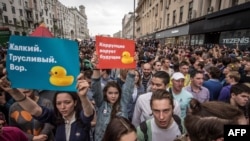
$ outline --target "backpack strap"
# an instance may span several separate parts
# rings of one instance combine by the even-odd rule
[[[147,127],[146,121],[144,121],[140,124],[140,128],[144,135],[144,141],[147,141],[148,140]]]
[[[178,115],[173,114],[173,118],[174,120],[177,124],[181,133],[183,133],[183,129],[181,119]]]

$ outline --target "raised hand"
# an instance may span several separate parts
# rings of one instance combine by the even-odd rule
[[[84,78],[82,72],[79,76],[78,74],[78,78],[77,76],[78,79],[77,84],[78,94],[81,98],[81,96],[86,96],[87,92],[89,88],[89,84]]]
[[[11,88],[11,83],[8,81],[6,75],[4,78],[3,76],[0,80],[0,88],[7,92],[8,93],[12,95],[12,94],[16,94],[21,93],[16,89]]]

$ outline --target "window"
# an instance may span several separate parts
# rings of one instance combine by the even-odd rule
[[[15,14],[15,8],[16,7],[12,6],[12,13]]]
[[[164,10],[163,9],[163,1],[161,0],[160,3],[160,11]]]
[[[167,26],[169,26],[169,22],[170,14],[167,14]]]
[[[15,17],[14,19],[13,17],[14,25],[17,25],[17,21]]]
[[[24,21],[22,19],[21,24],[23,28],[24,26]]]
[[[7,8],[5,3],[2,3],[2,5],[3,11],[7,11]]]
[[[219,11],[221,8],[221,0],[217,0],[218,8]]]
[[[4,16],[4,19],[5,23],[8,23],[8,16]]]
[[[174,10],[173,13],[173,18],[172,25],[175,25],[176,23],[176,10]]]
[[[188,15],[188,19],[194,18],[192,16],[193,3],[192,0],[189,4]]]
[[[238,5],[238,0],[232,0],[232,6],[234,6]]]
[[[21,7],[22,3],[22,0],[18,0],[18,3]]]
[[[23,12],[22,9],[19,9],[20,16],[23,16]]]
[[[25,1],[25,7],[28,7],[28,3],[29,2]]]
[[[183,18],[183,7],[184,6],[180,7],[180,14],[179,19],[179,23],[181,23]]]

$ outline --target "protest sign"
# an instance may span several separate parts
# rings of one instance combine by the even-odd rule
[[[13,88],[23,88],[32,89],[47,90],[70,91],[76,91],[76,81],[78,75],[80,71],[79,64],[79,56],[77,43],[73,41],[54,38],[29,37],[19,36],[11,36],[9,42],[9,47],[7,53],[6,67],[8,76],[7,76],[10,81]]]
[[[97,68],[103,69],[122,68],[135,68],[136,65],[136,61],[134,59],[135,48],[135,44],[133,40],[122,39],[116,38],[104,37],[100,36],[96,36],[96,50],[98,58],[98,61]]]

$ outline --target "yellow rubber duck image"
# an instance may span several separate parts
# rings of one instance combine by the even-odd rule
[[[130,64],[134,62],[134,58],[129,55],[131,54],[127,51],[124,51],[122,54],[121,62],[124,64]]]
[[[72,76],[67,76],[67,72],[65,68],[61,66],[55,66],[53,67],[52,67],[50,71],[50,75],[51,75],[49,80],[52,85],[57,86],[68,86],[72,84],[74,80],[74,77]]]

